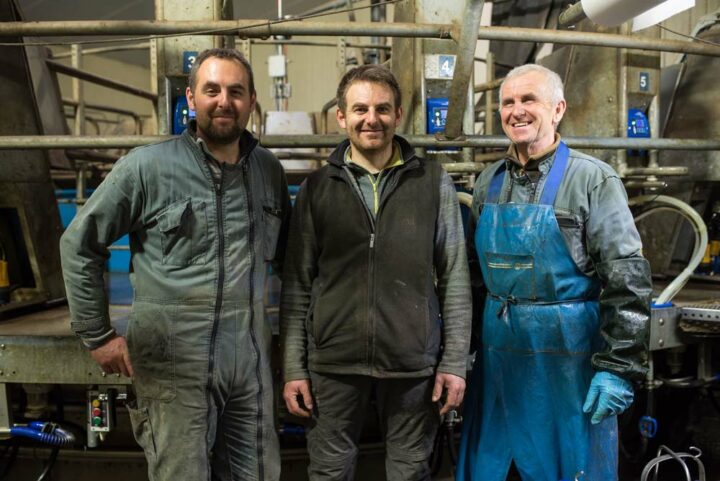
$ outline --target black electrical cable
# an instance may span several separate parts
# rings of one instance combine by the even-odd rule
[[[446,431],[448,450],[449,455],[452,466],[455,467],[457,464],[457,455],[455,447],[454,438],[454,429],[452,424],[446,425]]]
[[[19,443],[17,439],[12,439],[11,441],[10,454],[8,455],[8,459],[3,465],[0,472],[0,480],[6,479],[9,472],[16,460],[19,447]],[[2,457],[4,457],[7,451],[4,451]]]
[[[718,413],[720,413],[720,403],[715,395],[715,393],[712,387],[707,387],[703,390],[707,392],[708,399],[709,399],[711,404]]]
[[[44,470],[38,478],[37,481],[46,481],[50,479],[49,477],[57,459],[60,447],[56,446],[53,448],[49,458],[48,459],[47,464]]]

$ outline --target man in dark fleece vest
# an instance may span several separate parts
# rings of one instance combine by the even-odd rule
[[[390,70],[373,64],[348,71],[339,84],[337,120],[349,137],[331,153],[328,164],[308,177],[298,193],[291,223],[281,305],[281,320],[284,354],[284,399],[291,414],[310,418],[308,440],[310,480],[352,480],[364,418],[371,401],[375,401],[386,446],[387,480],[430,480],[428,460],[441,415],[460,405],[464,394],[471,311],[468,268],[459,209],[452,181],[438,163],[418,158],[406,140],[394,134],[402,116],[400,87]]]

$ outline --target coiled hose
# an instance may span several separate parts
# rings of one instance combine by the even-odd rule
[[[75,441],[75,436],[70,432],[63,429],[54,423],[39,421],[34,421],[25,426],[14,426],[9,430],[12,437],[16,436],[29,438],[42,443],[60,447],[72,445]]]

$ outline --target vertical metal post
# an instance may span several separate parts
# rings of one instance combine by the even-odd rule
[[[628,95],[628,50],[625,48],[620,48],[617,53],[619,78],[617,87],[618,105],[617,119],[618,137],[627,138]],[[617,149],[616,171],[622,177],[627,167],[627,151],[624,149]],[[620,34],[629,34],[629,25],[626,23],[621,26]]]
[[[12,427],[12,418],[11,407],[7,390],[7,383],[0,383],[0,439],[8,437],[10,428]]]
[[[462,24],[458,48],[458,53],[452,83],[450,89],[448,110],[445,129],[445,136],[450,139],[459,138],[462,134],[463,117],[470,83],[474,67],[474,55],[478,39],[478,31],[480,25],[484,0],[467,0],[466,15]]]
[[[493,106],[494,94],[493,96],[494,89],[485,90],[485,124],[484,135],[493,135],[494,129],[494,111]],[[494,54],[488,51],[486,58],[486,79],[487,83],[491,83],[495,77]]]
[[[346,71],[346,63],[347,37],[337,37],[337,57],[338,79],[338,83]]]
[[[73,131],[75,135],[80,136],[85,135],[85,106],[83,84],[81,80],[73,77],[72,82],[73,100],[78,104],[75,110],[74,127]],[[71,46],[71,57],[72,67],[78,69],[82,69],[82,47],[76,43]]]
[[[653,96],[649,108],[649,118],[651,138],[659,138],[660,134],[660,119],[659,98],[659,94]],[[649,150],[649,156],[648,167],[653,168],[660,167],[658,162],[659,152],[655,149]]]
[[[698,346],[697,357],[698,355],[698,369],[697,376],[698,380],[708,380],[713,377],[712,362],[712,346],[707,342],[700,342]]]
[[[87,167],[85,162],[77,162],[76,181],[76,208],[78,212],[81,209],[85,202],[86,180]]]

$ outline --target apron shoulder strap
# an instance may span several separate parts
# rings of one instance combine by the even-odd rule
[[[547,177],[540,200],[539,204],[553,206],[561,183],[564,176],[569,156],[569,150],[566,144],[561,141],[558,146],[553,163]]]
[[[507,163],[503,162],[496,171],[491,180],[486,197],[485,203],[498,203],[498,201],[504,180],[504,176],[506,168],[506,164]]]

